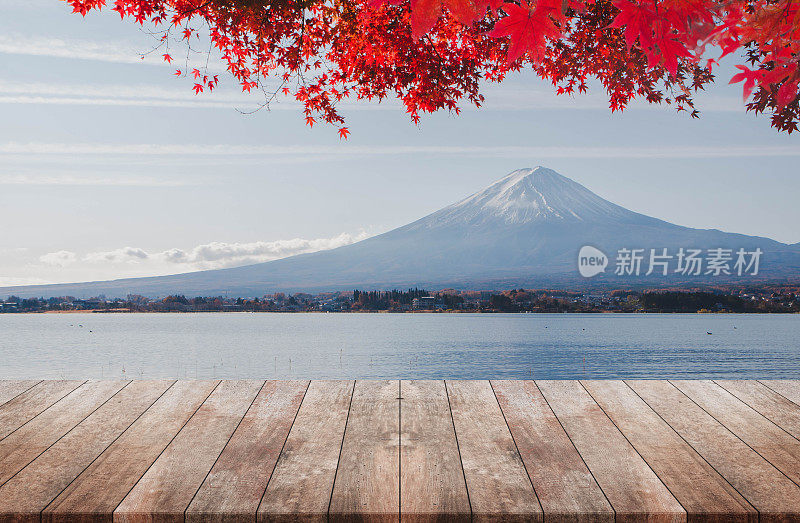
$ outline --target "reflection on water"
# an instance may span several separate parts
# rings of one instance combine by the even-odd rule
[[[522,314],[211,314],[76,314],[0,315],[0,378],[144,378],[167,377],[194,378],[442,378],[465,379],[494,378],[554,379],[571,378],[800,378],[800,315],[626,315]]]

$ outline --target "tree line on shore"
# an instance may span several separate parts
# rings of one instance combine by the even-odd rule
[[[333,292],[314,295],[306,293],[275,293],[258,298],[200,297],[189,298],[182,295],[173,295],[157,299],[132,294],[125,298],[109,299],[103,296],[89,299],[78,299],[73,297],[31,298],[22,299],[14,296],[0,301],[0,313],[89,311],[98,312],[316,312],[509,312],[556,313],[579,312],[674,312],[793,313],[800,312],[800,286],[765,286],[755,289],[720,288],[701,290],[660,289],[656,290],[622,290],[587,292],[555,290],[516,289],[500,291],[461,291],[446,289],[434,292],[422,289]]]

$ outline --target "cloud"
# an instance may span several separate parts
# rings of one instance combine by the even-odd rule
[[[262,163],[264,158],[301,157],[305,159],[316,158],[320,161],[328,161],[333,158],[372,157],[408,155],[452,156],[462,158],[518,158],[532,160],[559,158],[610,159],[773,157],[800,157],[800,148],[794,145],[757,146],[735,145],[705,146],[701,145],[677,146],[506,146],[457,145],[418,145],[354,146],[345,144],[332,146],[312,145],[244,145],[222,144],[110,144],[88,143],[29,143],[7,142],[0,145],[0,155],[43,158],[53,156],[124,157],[139,161],[149,157],[153,164],[179,157],[184,161],[200,161],[207,163],[215,158],[224,159],[225,164],[238,163]]]
[[[56,83],[0,81],[0,103],[13,104],[76,105],[186,108],[225,109],[238,109],[244,111],[269,110],[300,110],[304,106],[290,97],[281,95],[276,98],[269,104],[269,108],[263,107],[266,97],[259,90],[246,94],[234,89],[219,89],[211,93],[195,94],[190,88],[194,81],[176,83],[170,88],[149,84],[66,84]],[[372,101],[346,100],[337,104],[337,108],[343,111],[405,110],[398,101],[387,99],[380,103]],[[277,90],[278,84],[267,81],[265,88],[268,92]]]
[[[0,103],[13,104],[113,106],[218,109],[238,109],[244,111],[254,111],[261,108],[264,97],[257,92],[245,94],[230,90],[197,95],[190,90],[188,85],[178,84],[171,89],[148,84],[132,85],[110,84],[80,84],[64,85],[60,84],[0,82]],[[501,111],[538,110],[608,110],[608,98],[603,92],[596,92],[572,96],[558,96],[552,91],[526,88],[503,84],[489,86],[483,91],[487,101],[479,109],[464,101],[460,105],[463,110]],[[347,99],[337,104],[337,108],[344,112],[361,111],[406,111],[401,102],[393,97],[379,102],[365,100]],[[707,96],[696,103],[699,109],[709,112],[744,112],[744,105],[739,98]],[[269,110],[299,110],[303,105],[288,97],[280,96],[269,105]],[[646,110],[673,111],[673,107],[633,100],[627,110]]]
[[[143,249],[131,247],[126,247],[115,250],[102,252],[93,252],[86,255],[83,259],[84,261],[96,263],[100,262],[105,263],[134,263],[148,260],[150,256]]]
[[[214,242],[198,245],[190,249],[173,248],[162,251],[148,252],[143,249],[134,247],[126,247],[109,251],[90,252],[81,259],[90,263],[152,265],[155,272],[169,268],[185,270],[212,269],[230,267],[270,261],[295,255],[331,249],[351,244],[369,237],[365,230],[356,234],[344,233],[328,238],[306,239],[298,238],[266,242],[262,241],[243,243]],[[60,253],[52,253],[48,256]]]
[[[148,54],[155,46],[145,50],[137,49],[134,45],[122,42],[81,40],[69,38],[37,37],[13,33],[11,34],[0,34],[0,53],[34,56],[90,60],[119,63],[159,65],[173,67],[162,60],[161,53]]]
[[[190,250],[172,249],[156,254],[156,257],[171,263],[186,263],[204,268],[215,268],[269,261],[299,254],[336,248],[362,240],[369,236],[364,230],[357,234],[344,233],[330,238],[306,239],[299,238],[269,242],[233,243],[214,242],[197,246]]]
[[[51,252],[38,257],[40,262],[50,266],[61,267],[65,267],[74,263],[77,261],[77,254],[73,252],[65,250]]]
[[[104,106],[161,107],[184,108],[221,108],[225,109],[238,108],[245,110],[254,110],[259,106],[253,102],[236,104],[229,102],[215,102],[208,99],[204,100],[199,98],[195,101],[152,99],[95,98],[75,97],[53,97],[16,95],[17,96],[0,96],[0,103],[13,104],[64,105],[91,105]],[[300,105],[294,105],[292,109],[297,109]]]
[[[157,179],[151,177],[131,176],[89,176],[64,174],[52,175],[0,174],[0,185],[56,186],[110,186],[133,187],[177,187],[191,185],[196,184],[180,180]]]
[[[0,103],[19,104],[89,105],[112,106],[202,108],[256,110],[263,98],[256,94],[248,95],[238,92],[217,92],[198,95],[193,93],[185,82],[173,84],[171,88],[148,84],[73,84],[30,82],[17,82],[0,80]],[[285,104],[282,100],[280,104],[273,104],[270,108],[297,109],[301,106],[296,103]]]
[[[173,248],[162,250],[148,250],[138,247],[122,247],[117,249],[92,251],[81,255],[73,251],[63,250],[47,253],[38,257],[39,264],[27,259],[26,267],[39,271],[37,275],[45,278],[31,278],[24,274],[0,276],[0,286],[30,285],[104,279],[157,276],[203,270],[227,268],[265,262],[301,254],[331,249],[351,244],[367,238],[371,235],[363,230],[357,233],[343,233],[326,238],[303,239],[299,238],[270,241],[240,242],[209,242],[189,248]]]

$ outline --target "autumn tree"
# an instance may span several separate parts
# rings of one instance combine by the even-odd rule
[[[244,91],[261,90],[265,106],[279,96],[291,96],[303,104],[306,122],[311,125],[320,120],[335,125],[343,138],[349,133],[336,104],[343,99],[381,100],[393,95],[403,103],[413,121],[418,122],[421,114],[444,109],[459,113],[459,103],[483,104],[481,89],[487,82],[500,82],[511,72],[527,67],[552,84],[559,95],[586,92],[590,78],[599,81],[607,93],[611,111],[623,110],[632,99],[668,104],[697,118],[699,112],[691,96],[715,80],[713,72],[723,57],[742,62],[730,83],[742,82],[747,111],[771,114],[773,127],[790,133],[797,129],[800,108],[798,104],[800,33],[800,0],[115,0],[109,9],[157,33],[163,60],[184,64],[174,74],[192,79],[195,93],[214,90],[221,79],[205,66],[191,65],[191,60],[177,60],[179,53],[190,53],[203,36],[226,65],[227,70]],[[64,0],[81,15],[106,7],[106,0]]]

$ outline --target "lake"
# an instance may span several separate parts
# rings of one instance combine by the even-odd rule
[[[0,378],[355,378],[445,378],[462,379],[517,378],[522,379],[619,378],[800,378],[800,315],[602,314],[286,314],[275,313],[173,314],[80,314],[0,314]]]

